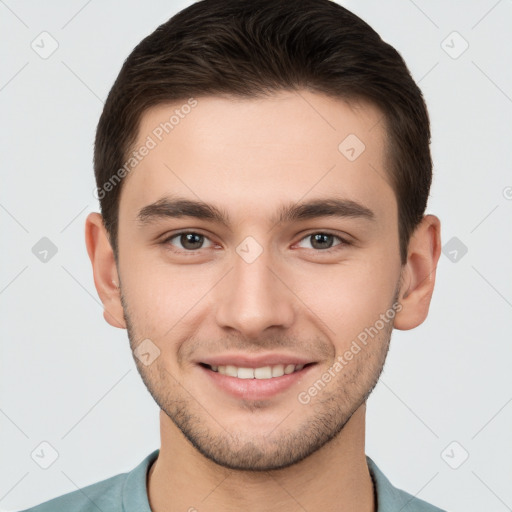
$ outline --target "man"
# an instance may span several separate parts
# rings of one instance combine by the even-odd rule
[[[107,99],[97,130],[94,160],[101,214],[92,212],[86,220],[86,244],[107,323],[127,329],[134,360],[147,388],[160,407],[161,448],[148,455],[135,469],[41,504],[31,511],[281,511],[286,510],[366,512],[441,510],[393,486],[365,451],[365,402],[379,379],[387,355],[392,329],[411,329],[423,323],[428,313],[440,250],[440,222],[434,215],[424,215],[431,181],[430,130],[426,106],[400,55],[359,18],[330,0],[204,0],[184,9],[140,43],[126,61]]]

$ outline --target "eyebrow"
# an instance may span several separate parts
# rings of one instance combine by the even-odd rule
[[[359,218],[369,220],[375,220],[375,213],[368,208],[352,200],[331,197],[311,200],[307,202],[297,203],[291,203],[287,205],[282,205],[275,216],[271,220],[272,225],[327,216],[346,218]],[[172,218],[191,217],[214,222],[223,225],[229,229],[231,221],[228,213],[212,204],[178,197],[164,197],[153,203],[142,207],[136,217],[137,222],[141,227],[166,218]]]

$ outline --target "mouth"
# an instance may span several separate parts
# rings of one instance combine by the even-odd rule
[[[213,372],[230,377],[241,379],[255,379],[264,380],[273,379],[299,372],[308,367],[317,363],[311,362],[312,363],[300,364],[293,364],[293,363],[269,365],[257,367],[256,368],[231,365],[211,365],[204,363],[200,363],[201,366]]]
[[[233,358],[223,358],[208,362],[199,362],[197,365],[205,379],[205,390],[212,388],[212,393],[220,392],[228,395],[237,400],[250,400],[259,401],[289,397],[285,392],[304,385],[302,383],[318,364],[317,362],[307,362],[294,358],[286,359],[276,358],[272,361],[261,360],[257,361],[239,358],[238,365],[226,363],[234,363]]]
[[[203,355],[194,361],[200,372],[197,374],[203,383],[205,392],[212,392],[212,400],[216,399],[218,393],[239,400],[284,400],[290,398],[289,392],[295,389],[299,391],[305,379],[309,379],[310,375],[319,364],[319,361],[291,352],[270,352],[250,353],[232,352],[220,354]]]

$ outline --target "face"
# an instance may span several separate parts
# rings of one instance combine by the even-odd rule
[[[150,365],[134,357],[143,381],[162,410],[203,455],[228,468],[257,470],[282,468],[304,459],[336,436],[369,395],[380,375],[388,349],[401,274],[396,199],[387,177],[384,134],[379,111],[367,104],[350,104],[306,91],[280,93],[264,99],[197,98],[195,107],[180,109],[181,104],[161,105],[148,110],[142,118],[136,148],[148,143],[148,136],[155,143],[124,181],[119,207],[119,275],[124,316],[132,350],[144,342]],[[167,134],[161,127],[178,108],[182,114]]]

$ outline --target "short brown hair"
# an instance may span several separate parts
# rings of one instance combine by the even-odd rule
[[[305,89],[345,100],[366,100],[378,107],[383,114],[388,146],[389,178],[397,199],[401,262],[406,262],[409,237],[424,215],[432,178],[429,117],[422,93],[412,78],[402,57],[364,21],[335,2],[327,0],[202,0],[182,10],[141,41],[127,58],[107,98],[97,128],[94,151],[94,169],[102,216],[116,260],[119,256],[117,239],[119,200],[124,173],[120,173],[137,137],[141,116],[150,106],[209,95],[228,95],[253,98],[279,91]]]

